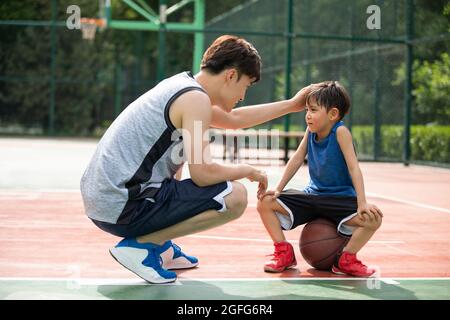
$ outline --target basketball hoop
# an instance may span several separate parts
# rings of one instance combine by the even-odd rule
[[[81,24],[81,28],[82,34],[83,39],[86,39],[91,41],[95,39],[96,29],[97,31],[98,28],[103,30],[106,25],[105,20],[103,19],[89,18],[81,18],[80,20]]]

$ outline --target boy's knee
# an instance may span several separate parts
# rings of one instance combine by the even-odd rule
[[[377,221],[375,227],[376,229],[375,230],[379,229],[381,227],[382,223],[382,217],[380,216]]]
[[[263,198],[258,200],[257,203],[257,211],[260,213],[264,212],[266,209],[270,207],[273,201],[272,197],[270,196],[266,196]]]
[[[225,201],[229,212],[228,213],[234,219],[238,218],[242,215],[246,208],[248,203],[247,190],[244,185],[238,182],[233,181],[232,183],[233,187],[233,191],[229,195],[225,197]]]
[[[374,231],[378,230],[381,226],[382,222],[382,217],[378,217],[378,219],[377,220],[373,220],[367,223],[366,226],[367,229]]]

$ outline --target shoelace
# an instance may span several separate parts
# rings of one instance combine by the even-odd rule
[[[357,256],[351,256],[351,258],[349,260],[355,264],[361,267],[367,268],[367,266],[363,264],[360,260],[355,257]]]
[[[272,254],[267,255],[265,256],[274,257],[270,260],[278,260],[283,253],[285,253],[285,251],[276,251]]]

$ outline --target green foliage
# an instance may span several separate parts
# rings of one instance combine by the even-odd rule
[[[417,125],[411,127],[411,160],[437,162],[450,164],[450,126],[425,126]],[[403,137],[404,128],[400,126],[381,126],[380,157],[398,160],[402,158],[404,135]],[[373,127],[369,126],[354,126],[352,129],[352,134],[358,151],[358,155],[364,158],[372,158],[374,153],[374,138]]]
[[[450,108],[449,104],[450,100],[450,59],[448,53],[442,53],[439,59],[433,62],[424,61],[423,63],[416,62],[414,66],[414,74],[413,81],[414,85],[413,94],[416,100],[416,111],[419,117],[432,120],[439,124],[450,124]]]
[[[74,135],[97,134],[104,129],[104,123],[110,123],[114,119],[116,101],[120,106],[120,110],[155,84],[158,49],[157,33],[137,31],[107,29],[103,32],[97,32],[96,38],[92,43],[82,39],[80,31],[57,27],[56,32],[56,55],[55,130],[60,135]],[[15,128],[22,126],[24,133],[30,131],[26,128],[37,128],[45,132],[49,126],[49,118],[51,71],[51,27],[0,26],[0,125]],[[50,0],[2,0],[0,4],[0,19],[11,20],[50,21],[52,17]],[[170,75],[191,68],[193,35],[167,33],[167,46],[166,74]],[[86,0],[57,0],[57,21],[65,21],[68,16],[65,8],[74,3],[80,7],[82,17],[98,17],[98,1]],[[139,20],[144,18],[122,1],[111,1],[113,18]],[[207,4],[206,11],[207,19],[229,10],[243,1],[240,0],[219,1],[213,6]],[[192,22],[194,4],[190,4],[169,17],[169,21]],[[150,0],[146,3],[158,13],[159,0]],[[179,1],[168,0],[169,7]]]
[[[434,61],[423,61],[415,60],[413,66],[413,89],[412,94],[415,99],[413,107],[413,122],[423,124],[431,123],[442,124],[450,124],[450,109],[449,105],[450,97],[450,58],[448,53],[444,52]],[[397,70],[397,76],[393,83],[395,85],[402,85],[405,78],[405,67],[403,63]]]
[[[81,39],[80,31],[57,27],[56,72],[56,129],[59,134],[101,134],[114,118],[117,106],[122,109],[155,84],[158,53],[157,33],[109,29],[96,35],[96,40],[91,43]],[[380,156],[402,159],[403,127],[394,125],[403,123],[404,45],[381,45],[374,43],[297,38],[293,40],[291,86],[291,94],[310,82],[334,79],[345,85],[352,95],[352,119],[354,136],[361,154],[374,155],[373,129],[375,100],[381,111],[380,122],[386,124],[381,129]],[[16,123],[29,128],[48,128],[50,96],[50,71],[51,43],[49,27],[22,27],[1,25],[0,33],[0,125]],[[449,56],[446,52],[450,51],[448,38],[450,5],[448,0],[414,0],[415,39],[425,37],[425,42],[414,41],[414,79],[413,124],[449,124]],[[366,8],[374,1],[296,0],[294,4],[294,33],[364,37],[403,38],[405,34],[405,1],[377,1],[382,9],[382,29],[377,31],[366,29]],[[284,32],[286,27],[287,1],[251,0],[206,0],[206,21],[222,16],[208,27],[250,31]],[[278,37],[244,35],[258,50],[263,58],[263,80],[250,90],[246,103],[250,104],[285,99],[285,76],[286,38]],[[448,161],[449,155],[448,129],[443,126],[414,126],[412,130],[412,152],[414,160]],[[0,19],[46,21],[51,19],[51,0],[1,0],[0,5]],[[191,68],[193,39],[193,34],[167,32],[166,76]],[[80,5],[84,17],[96,17],[98,13],[98,1],[86,0],[57,0],[57,21],[63,21],[67,18],[66,7],[71,4]],[[139,14],[122,1],[112,1],[114,19],[144,20]],[[194,7],[192,3],[168,17],[168,22],[192,22]],[[302,130],[304,113],[291,114],[292,130]],[[157,13],[159,0],[144,0]],[[271,123],[283,131],[283,117]],[[206,45],[219,34],[205,33]],[[180,0],[168,0],[168,7]]]

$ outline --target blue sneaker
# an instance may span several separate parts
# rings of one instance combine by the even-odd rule
[[[163,246],[156,245],[151,243],[138,243],[135,238],[126,238],[121,241],[114,247],[109,250],[114,259],[120,263],[123,266],[137,275],[150,283],[159,284],[163,283],[174,282],[177,278],[176,273],[165,269],[162,266],[162,261],[160,254]]]
[[[180,247],[173,243],[169,240],[161,246],[161,251],[160,255],[163,262],[162,266],[166,269],[184,269],[196,267],[198,264],[198,258],[191,256],[189,256],[182,252]]]

